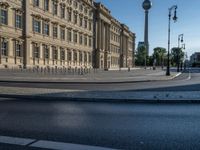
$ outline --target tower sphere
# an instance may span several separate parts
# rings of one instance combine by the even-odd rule
[[[144,10],[149,10],[152,6],[152,2],[149,0],[144,0],[143,5],[142,5]]]

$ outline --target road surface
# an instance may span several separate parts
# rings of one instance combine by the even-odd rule
[[[14,145],[9,145],[1,143],[2,141],[1,136],[31,139],[36,139],[36,141],[43,140],[78,144],[105,147],[116,149],[139,150],[147,150],[152,149],[156,150],[167,149],[178,149],[182,150],[195,149],[200,149],[200,105],[194,104],[137,104],[115,103],[110,103],[64,102],[46,102],[37,100],[37,101],[4,100],[0,100],[0,149]],[[19,149],[28,149],[31,147],[18,145]]]

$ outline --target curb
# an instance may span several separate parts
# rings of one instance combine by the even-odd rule
[[[175,104],[181,104],[188,103],[186,104],[192,103],[196,103],[200,104],[200,100],[156,100],[134,99],[115,99],[103,98],[105,99],[99,98],[87,98],[69,97],[56,97],[33,95],[35,96],[25,95],[14,95],[4,94],[0,94],[0,98],[6,98],[19,99],[23,101],[33,101],[38,102],[36,101],[42,102],[46,101],[50,102],[54,101],[60,102],[58,101],[73,102],[89,102],[102,103],[100,102],[109,103],[145,103],[153,104],[155,103],[160,104],[164,103]]]
[[[62,82],[56,81],[26,81],[28,80],[23,81],[17,80],[19,81],[15,80],[0,80],[0,83],[5,83],[3,82],[12,83],[32,83],[39,84],[37,83],[46,84],[115,84],[130,83],[134,83],[149,82],[165,81],[166,81],[174,79],[182,74],[183,73],[179,73],[174,76],[168,79],[154,80],[144,80],[128,81],[113,81],[107,82],[109,81],[105,82],[106,81],[101,82],[101,81],[96,82],[96,81],[94,82],[90,81],[92,82],[85,81],[87,82],[82,81],[84,82],[72,82],[74,81],[68,82],[70,81],[65,82],[61,81]]]

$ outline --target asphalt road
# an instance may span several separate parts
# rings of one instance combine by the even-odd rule
[[[33,138],[39,140],[46,140],[55,141],[78,144],[97,146],[119,149],[130,150],[160,150],[164,149],[189,150],[187,149],[198,150],[200,147],[200,105],[196,104],[138,104],[116,103],[93,103],[57,102],[31,101],[9,100],[0,100],[0,136],[4,136],[26,138]],[[0,140],[0,149],[21,149],[34,150],[37,148],[30,148],[27,146],[19,146],[4,144],[3,145]]]

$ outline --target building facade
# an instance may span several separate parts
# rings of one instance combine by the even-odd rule
[[[92,0],[0,0],[0,7],[0,67],[3,68],[28,68],[33,67],[46,68],[50,67],[57,68],[92,68],[92,67],[105,69],[123,67],[133,67],[133,62],[132,64],[135,36],[126,26],[126,33],[124,32],[123,25],[111,16],[110,12],[106,7],[99,3],[96,3]],[[123,59],[124,63],[120,63]]]

